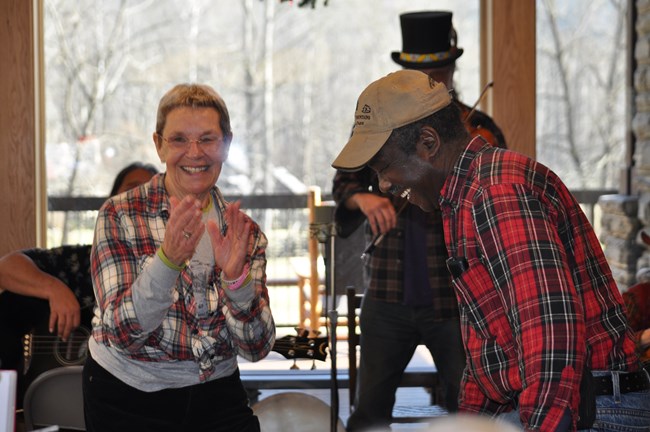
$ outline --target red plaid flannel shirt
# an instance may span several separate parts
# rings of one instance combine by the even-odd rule
[[[567,406],[573,411],[575,422],[579,398],[579,384],[585,359],[593,370],[633,371],[638,368],[635,346],[625,317],[622,299],[595,234],[579,205],[558,177],[546,167],[518,153],[489,146],[480,138],[474,138],[460,157],[442,190],[441,201],[447,246],[450,256],[467,260],[468,269],[454,280],[461,313],[461,322],[468,364],[462,385],[460,410],[493,414],[508,411],[517,405],[526,430],[554,430]]]

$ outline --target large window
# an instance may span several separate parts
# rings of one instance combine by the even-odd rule
[[[229,0],[85,1],[45,0],[45,33],[47,124],[47,172],[49,196],[106,196],[116,173],[131,161],[159,162],[151,139],[158,99],[177,82],[201,82],[210,84],[222,95],[230,108],[235,140],[219,184],[226,194],[305,193],[307,186],[316,185],[329,192],[333,171],[329,165],[349,134],[357,95],[369,82],[400,67],[391,60],[390,52],[402,50],[399,13],[432,8],[431,0],[380,1],[352,0],[315,1],[315,7],[298,7],[298,2],[264,0]],[[472,102],[478,94],[478,0],[460,3],[452,0],[435,2],[435,8],[454,11],[454,22],[465,54],[459,59],[456,80],[462,99]],[[62,216],[49,218],[48,245],[91,241],[93,214],[87,215],[89,224],[83,225],[84,214],[73,223]]]
[[[455,77],[458,92],[466,102],[475,100],[479,92],[478,43],[478,0],[461,2],[420,0],[330,0],[326,7],[322,0],[315,1],[315,8],[297,6],[302,1],[258,0],[45,0],[45,55],[48,197],[107,196],[117,171],[134,160],[159,163],[152,140],[158,101],[164,92],[180,81],[209,83],[222,95],[230,110],[234,136],[230,154],[218,184],[227,195],[306,194],[309,186],[319,186],[324,194],[329,194],[334,171],[329,165],[349,137],[357,96],[372,81],[401,67],[391,60],[391,51],[402,51],[399,13],[436,8],[454,11],[453,19],[464,54],[459,60]],[[307,211],[303,209],[250,210],[269,238],[267,273],[270,281],[290,280],[296,276],[296,258],[306,257],[309,232]],[[96,211],[48,212],[48,246],[92,242]],[[275,317],[282,323],[297,323],[297,317]],[[273,301],[298,298],[276,293]]]
[[[157,103],[164,92],[180,81],[209,83],[223,96],[231,112],[235,140],[218,184],[227,195],[305,194],[309,186],[318,186],[328,195],[334,170],[329,165],[349,136],[357,96],[368,83],[398,68],[389,53],[402,50],[399,13],[435,9],[453,11],[459,44],[466,51],[458,61],[454,84],[461,100],[472,106],[479,94],[479,0],[328,0],[315,0],[315,8],[297,6],[303,1],[269,0],[44,0],[48,197],[106,197],[118,170],[136,160],[160,165],[152,141]],[[625,0],[537,0],[537,157],[558,173],[574,189],[617,187],[625,146]],[[269,238],[269,278],[291,277],[290,257],[306,256],[307,219],[305,210],[252,210]],[[96,211],[50,212],[48,216],[48,245],[91,243]]]
[[[391,61],[390,52],[402,50],[398,15],[403,12],[435,8],[453,11],[460,45],[465,49],[455,76],[456,88],[462,100],[471,105],[479,94],[479,1],[381,0],[315,0],[314,7],[298,7],[299,1],[263,0],[115,0],[45,1],[45,29],[48,196],[106,196],[116,172],[134,160],[158,163],[151,138],[157,101],[174,83],[192,81],[212,84],[223,96],[231,111],[235,140],[219,184],[226,194],[304,193],[307,187],[315,184],[328,194],[333,171],[329,164],[349,135],[356,96],[371,81],[400,67]],[[626,0],[537,0],[537,158],[555,170],[574,189],[617,187],[623,162],[625,143],[625,86]],[[48,219],[48,245],[91,242],[95,213],[51,213]]]
[[[625,94],[632,89],[626,88],[626,29],[627,0],[537,0],[537,158],[555,170],[572,189],[616,189],[619,185],[621,173],[624,165],[626,127]]]
[[[402,50],[399,13],[435,8],[454,11],[453,19],[464,54],[459,60],[455,78],[461,98],[471,104],[478,96],[478,0],[466,2],[417,0],[346,0],[314,1],[315,7],[298,7],[299,1],[261,0],[97,0],[45,0],[45,29],[48,196],[106,196],[120,168],[135,160],[159,163],[152,141],[158,99],[177,82],[201,82],[210,84],[223,96],[230,109],[234,134],[230,156],[218,183],[226,194],[304,193],[312,184],[329,193],[334,172],[329,165],[350,134],[356,97],[368,83],[400,67],[391,60],[390,52]],[[95,212],[51,212],[48,222],[48,247],[63,243],[87,243],[91,241]]]

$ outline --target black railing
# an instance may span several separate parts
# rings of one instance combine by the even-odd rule
[[[232,202],[240,199],[243,209],[294,209],[307,208],[307,194],[274,194],[272,195],[227,195],[226,199]],[[91,211],[99,209],[106,199],[105,197],[48,197],[48,211]],[[324,201],[331,200],[330,196],[324,195],[320,198]]]
[[[244,209],[273,209],[277,210],[290,209],[307,209],[307,194],[274,194],[272,195],[232,195],[226,196],[227,201],[233,201],[240,200]],[[48,197],[48,211],[87,211],[98,210],[106,198],[98,197]],[[599,197],[603,195],[619,193],[612,189],[596,189],[594,190],[573,190],[572,193],[576,198],[579,203],[586,207],[586,213],[592,222],[594,218],[594,209]],[[324,195],[320,198],[324,201],[331,200],[331,196]]]

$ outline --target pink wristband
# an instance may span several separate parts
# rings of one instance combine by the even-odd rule
[[[244,283],[249,277],[249,266],[250,265],[246,264],[241,275],[237,279],[233,280],[228,280],[223,277],[223,269],[221,275],[221,280],[226,287],[231,290],[236,290],[241,287]]]

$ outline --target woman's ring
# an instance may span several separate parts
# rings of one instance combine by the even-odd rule
[[[190,238],[192,234],[187,232],[183,230],[183,236],[187,239],[189,239]]]

